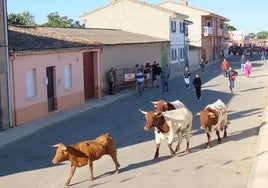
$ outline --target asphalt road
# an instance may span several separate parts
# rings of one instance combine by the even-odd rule
[[[189,90],[185,89],[183,78],[180,76],[170,80],[170,95],[162,95],[161,88],[146,89],[141,98],[137,94],[112,103],[103,107],[97,107],[56,123],[29,136],[0,149],[0,187],[18,188],[23,187],[43,188],[62,187],[69,174],[70,166],[69,161],[54,166],[51,161],[55,153],[55,149],[49,146],[62,142],[68,145],[83,140],[92,139],[106,132],[110,132],[114,137],[118,150],[118,159],[121,165],[120,174],[114,175],[114,165],[109,157],[105,156],[94,162],[94,170],[95,180],[91,182],[87,180],[89,176],[88,167],[78,168],[71,182],[71,187],[99,187],[103,188],[118,187],[127,188],[136,187],[174,187],[193,188],[197,187],[230,188],[243,188],[247,187],[249,173],[253,162],[259,129],[263,122],[264,107],[267,96],[268,61],[256,61],[252,58],[253,72],[250,78],[246,78],[241,74],[239,56],[234,56],[228,59],[231,66],[235,68],[239,74],[235,84],[234,94],[230,93],[227,79],[221,75],[220,63],[208,64],[203,77],[202,98],[202,102],[197,102],[193,87]],[[144,115],[139,112],[139,108],[145,111],[154,110],[150,101],[164,99],[168,101],[179,99],[195,114],[208,104],[220,99],[228,105],[228,137],[218,145],[216,141],[216,134],[212,135],[212,146],[209,150],[205,148],[206,136],[204,132],[199,129],[199,119],[194,117],[191,141],[191,153],[186,155],[182,152],[177,153],[175,157],[171,157],[167,148],[166,141],[162,141],[159,158],[154,160],[155,145],[153,130],[145,131],[143,127],[145,123]],[[183,141],[182,151],[185,148],[185,139]],[[195,72],[191,72],[193,77]]]

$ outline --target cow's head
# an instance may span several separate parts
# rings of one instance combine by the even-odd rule
[[[207,129],[211,130],[212,125],[216,125],[218,121],[218,113],[216,111],[209,108],[205,108],[207,109],[203,109],[194,116],[199,116],[200,118],[200,127],[202,130]]]
[[[139,109],[141,113],[143,113],[145,115],[146,123],[144,127],[145,130],[149,130],[150,128],[155,127],[160,123],[162,122],[159,121],[161,117],[160,116],[164,117],[162,115],[154,111],[151,111],[147,112],[143,111],[140,109]]]
[[[52,161],[55,164],[59,162],[66,161],[68,159],[68,155],[67,148],[64,144],[61,143],[51,146],[52,147],[58,148],[56,149],[56,153]]]
[[[163,100],[158,100],[160,101],[156,101],[152,102],[156,111],[156,112],[161,113],[168,110],[168,102],[167,102]]]

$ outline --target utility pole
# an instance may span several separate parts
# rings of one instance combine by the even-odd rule
[[[9,62],[8,41],[7,11],[7,7],[6,0],[0,0],[0,130],[9,129],[12,125],[11,105],[10,88],[10,79]]]

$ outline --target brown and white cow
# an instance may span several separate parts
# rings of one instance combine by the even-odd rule
[[[168,141],[168,147],[172,156],[174,156],[177,151],[179,151],[181,142],[182,142],[182,132],[186,132],[187,145],[186,148],[185,152],[189,154],[190,131],[191,133],[193,115],[192,114],[187,108],[180,108],[175,110],[158,113],[154,111],[144,112],[146,111],[139,110],[144,114],[145,114],[146,123],[144,127],[145,130],[148,130],[154,127],[155,131],[156,149],[154,158],[158,158],[161,139],[167,139]],[[173,140],[176,134],[178,135],[178,142],[175,151],[173,150],[172,145]]]
[[[117,159],[117,156],[116,149],[114,141],[112,137],[109,133],[106,133],[102,135],[93,140],[88,140],[84,141],[68,146],[66,146],[62,143],[51,146],[57,148],[56,153],[52,161],[55,164],[59,162],[61,162],[69,160],[71,163],[71,169],[70,174],[65,184],[65,185],[69,185],[69,184],[74,173],[77,167],[81,167],[88,164],[90,173],[89,180],[93,180],[94,179],[93,172],[93,161],[97,160],[103,156],[104,155],[110,155],[113,160],[116,169],[115,173],[118,173],[120,165]]]
[[[184,108],[185,106],[180,100],[176,100],[171,102],[168,102],[164,100],[160,100],[152,102],[156,111],[156,112],[161,113],[165,111],[167,111],[176,109],[180,108]]]
[[[220,131],[224,131],[224,133],[223,137],[226,137],[227,135],[227,130],[226,132],[227,126],[227,107],[219,98],[217,101],[213,103],[206,106],[206,107],[196,114],[196,116],[200,116],[200,125],[202,130],[206,130],[205,131],[207,135],[208,142],[207,142],[206,146],[208,149],[211,145],[211,137],[210,135],[212,131],[216,130],[216,132],[218,139],[218,143],[221,143],[220,132]]]

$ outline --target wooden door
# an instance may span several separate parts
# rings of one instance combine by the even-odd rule
[[[83,64],[84,82],[84,88],[85,100],[92,98],[94,98],[94,65],[93,52],[87,52],[83,53]]]

